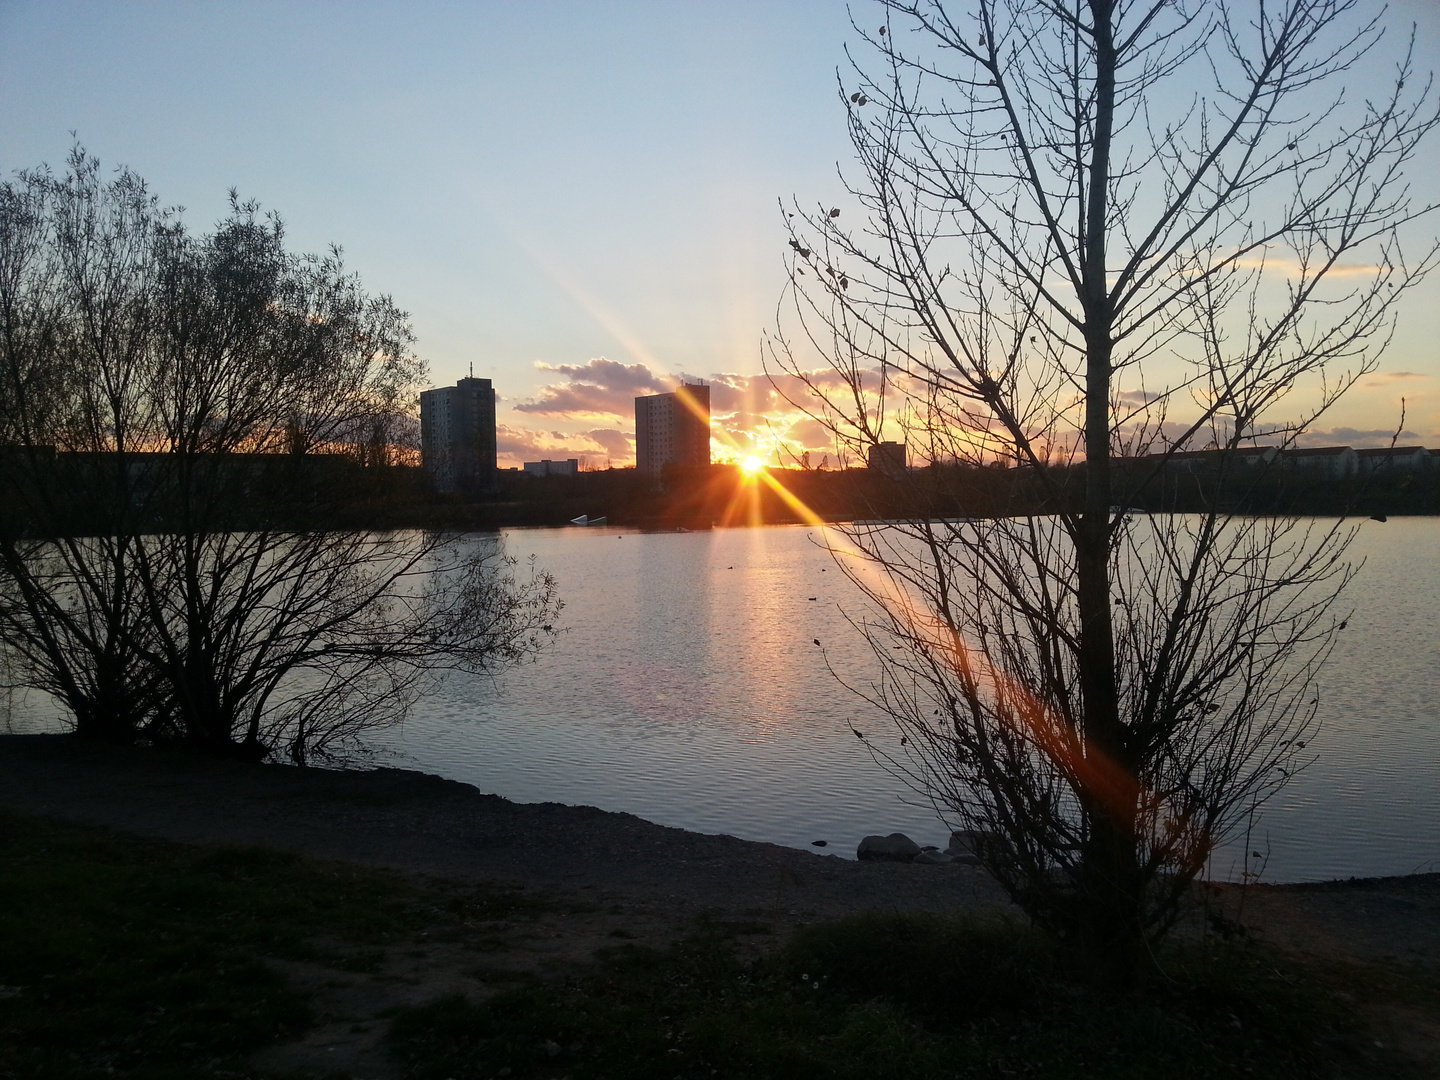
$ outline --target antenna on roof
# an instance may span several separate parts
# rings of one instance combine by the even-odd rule
[[[473,360],[469,364],[469,376],[473,379]]]

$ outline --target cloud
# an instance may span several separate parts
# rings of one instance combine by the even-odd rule
[[[1402,381],[1430,379],[1430,374],[1405,371],[1398,372],[1377,372],[1370,375],[1362,385],[1366,388],[1382,387],[1390,383]]]
[[[819,422],[808,417],[803,417],[791,425],[787,433],[789,437],[805,447],[810,449],[831,445],[834,441],[834,435]]]
[[[1131,390],[1117,393],[1115,397],[1122,402],[1135,405],[1144,405],[1152,403],[1165,396],[1160,393],[1141,390]]]
[[[1293,255],[1277,254],[1244,255],[1234,259],[1234,266],[1245,269],[1261,269],[1271,272],[1280,272],[1292,277],[1298,277],[1303,273],[1308,273],[1313,281],[1323,264],[1319,262],[1311,262],[1308,267]],[[1374,264],[1356,263],[1337,263],[1324,269],[1324,276],[1330,278],[1374,277],[1389,272],[1390,268]]]
[[[548,455],[558,448],[551,445],[552,441],[545,433],[504,424],[497,424],[497,452],[499,456],[512,458],[529,457],[533,460],[535,455],[542,453]]]
[[[578,458],[583,467],[604,467],[608,464],[619,466],[633,462],[633,434],[613,429],[601,428],[579,433],[569,433],[558,431],[540,431],[516,425],[497,424],[497,455],[501,467],[520,466],[525,462],[544,459],[559,460]]]
[[[804,379],[782,374],[773,379],[764,374],[713,373],[706,375],[660,373],[643,363],[627,365],[601,357],[582,365],[536,365],[539,370],[564,376],[564,381],[544,384],[533,400],[519,402],[511,406],[517,413],[583,420],[616,418],[626,420],[633,418],[633,399],[638,396],[671,392],[682,382],[702,381],[710,385],[712,416],[719,418],[744,416],[748,419],[796,411],[788,399],[802,401],[810,397],[810,388],[835,389],[842,385],[841,375],[829,368],[804,373]],[[878,374],[870,373],[872,385],[878,385]]]
[[[1387,446],[1397,437],[1394,429],[1379,429],[1365,430],[1348,427],[1337,427],[1326,430],[1308,431],[1298,437],[1297,445],[1304,447],[1335,446],[1349,446],[1361,448]],[[1414,440],[1418,437],[1416,432],[1407,429],[1400,432],[1398,437],[1401,443]]]
[[[512,405],[515,411],[529,414],[589,419],[633,417],[633,398],[642,395],[664,393],[674,389],[676,381],[656,373],[643,363],[626,365],[601,357],[582,365],[559,365],[537,364],[538,370],[562,374],[568,381],[543,385],[535,400]]]
[[[634,459],[634,434],[614,429],[593,429],[584,433],[590,439],[601,446],[611,458],[618,462],[625,462]]]

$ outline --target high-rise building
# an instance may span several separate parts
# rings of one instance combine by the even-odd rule
[[[482,494],[493,490],[496,481],[497,459],[495,395],[490,380],[472,377],[462,378],[454,387],[439,387],[420,394],[422,462],[437,491]]]
[[[683,384],[675,392],[635,398],[637,468],[643,472],[659,472],[669,465],[706,466],[710,464],[710,386],[703,384]]]
[[[879,442],[869,446],[867,452],[867,468],[893,476],[902,476],[906,473],[908,452],[907,443],[889,442]]]

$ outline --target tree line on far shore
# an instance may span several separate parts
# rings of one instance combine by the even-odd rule
[[[829,470],[772,467],[768,477],[807,509],[808,515],[768,483],[749,478],[733,464],[673,468],[657,475],[622,467],[543,477],[502,470],[494,490],[483,494],[436,494],[422,468],[411,464],[364,466],[348,455],[307,458],[308,468],[329,473],[330,501],[301,506],[288,501],[283,509],[316,524],[361,528],[493,529],[512,526],[561,526],[583,514],[628,527],[692,529],[752,524],[793,524],[807,521],[902,520],[1020,516],[1058,513],[1082,497],[1085,466],[1052,467],[1053,484],[1042,484],[1034,471],[955,463],[911,468],[900,474],[864,469]],[[1379,469],[1371,474],[1340,477],[1279,463],[1245,464],[1237,453],[1231,460],[1157,468],[1152,461],[1117,462],[1118,494],[1126,508],[1151,513],[1233,513],[1249,515],[1358,516],[1440,514],[1440,468]],[[251,506],[232,507],[237,523],[256,511]]]

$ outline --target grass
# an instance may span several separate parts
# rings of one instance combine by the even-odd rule
[[[193,846],[142,840],[0,812],[0,1077],[53,1080],[105,1077],[163,1080],[209,1074],[252,1075],[244,1060],[260,1047],[298,1035],[312,1021],[310,1002],[268,961],[309,960],[343,970],[373,970],[383,961],[385,949],[437,924],[444,927],[511,914],[526,902],[481,891],[424,889],[393,875],[253,847]]]
[[[1377,1046],[1366,1030],[1314,979],[1253,944],[1198,943],[1173,949],[1142,999],[1114,1000],[1085,991],[1066,978],[1059,960],[1044,940],[1013,920],[981,916],[870,915],[805,929],[776,954],[757,962],[740,961],[731,935],[709,926],[668,951],[616,950],[591,973],[561,984],[531,983],[479,1004],[452,996],[401,1013],[392,1024],[391,1041],[415,1080],[468,1076],[607,1078],[820,1078],[1061,1077],[1065,1078],[1412,1076],[1404,1060]]]
[[[259,1077],[247,1061],[259,1048],[296,1037],[315,1021],[312,1000],[280,972],[285,960],[372,973],[422,939],[463,941],[474,957],[475,975],[497,991],[488,1001],[450,995],[390,1015],[388,1046],[404,1076],[417,1080],[484,1078],[724,1078],[1159,1077],[1402,1077],[1416,1075],[1393,1051],[1378,1047],[1331,973],[1300,968],[1253,941],[1177,942],[1140,998],[1115,1000],[1076,986],[1047,942],[1016,921],[993,916],[871,915],[809,927],[782,941],[761,924],[702,922],[691,936],[666,950],[645,949],[620,928],[594,964],[557,979],[487,964],[486,957],[548,906],[507,893],[419,883],[394,875],[254,848],[208,847],[152,842],[0,812],[0,1080],[167,1080],[200,1076]],[[1422,1006],[1439,1000],[1434,981],[1374,971],[1346,974],[1343,985],[1361,994],[1368,983]]]

